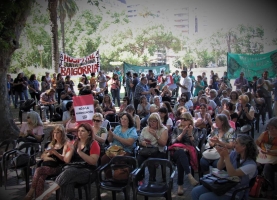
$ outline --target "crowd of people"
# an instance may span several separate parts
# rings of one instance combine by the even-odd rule
[[[232,88],[226,72],[221,79],[212,70],[208,84],[205,72],[195,78],[193,72],[181,71],[176,70],[172,75],[175,86],[172,90],[166,83],[166,75],[164,71],[156,76],[150,68],[148,75],[128,72],[124,76],[117,66],[111,78],[101,71],[97,75],[93,72],[89,81],[86,76],[82,76],[78,85],[79,95],[90,94],[94,96],[95,102],[95,113],[92,119],[93,126],[86,124],[78,124],[72,104],[72,96],[77,95],[69,76],[64,79],[59,75],[53,74],[52,80],[47,73],[41,80],[41,88],[36,80],[36,76],[32,74],[28,81],[21,72],[12,83],[15,93],[14,107],[18,106],[18,95],[21,101],[24,97],[24,87],[28,88],[30,95],[42,104],[49,107],[50,118],[54,111],[53,104],[64,104],[65,109],[60,126],[54,127],[51,144],[49,144],[50,150],[46,150],[47,157],[54,155],[63,163],[81,161],[87,163],[87,168],[82,171],[77,171],[73,166],[61,172],[49,166],[42,166],[37,169],[31,188],[25,199],[30,199],[34,196],[46,200],[54,190],[61,189],[62,199],[72,199],[72,188],[75,183],[82,183],[87,180],[87,173],[94,170],[97,165],[104,165],[112,159],[104,153],[107,145],[120,145],[128,156],[134,156],[134,149],[138,144],[142,148],[147,146],[158,147],[158,152],[153,156],[137,155],[138,165],[150,157],[161,158],[167,158],[166,145],[170,150],[170,160],[176,164],[178,173],[178,195],[183,195],[184,174],[186,174],[189,181],[194,188],[192,192],[192,199],[230,199],[230,193],[226,194],[220,198],[203,186],[192,176],[191,169],[200,171],[205,174],[210,172],[210,167],[226,170],[230,176],[238,176],[241,180],[240,186],[249,184],[250,179],[261,173],[270,181],[267,194],[272,196],[275,188],[274,174],[277,170],[277,166],[274,162],[258,163],[255,159],[269,157],[277,158],[277,105],[272,103],[277,101],[277,82],[268,78],[268,71],[263,72],[260,78],[254,77],[255,81],[250,84],[244,77],[243,71],[235,81]],[[39,116],[32,111],[27,115],[27,122],[22,125],[22,137],[33,136],[37,140],[41,140],[40,121]],[[212,150],[213,155],[204,154],[200,160],[200,169],[198,169],[196,148],[199,144],[199,132],[204,131],[208,133],[206,148]],[[268,117],[266,128],[256,141],[249,134],[254,120],[261,117],[266,122],[266,113]],[[54,186],[43,193],[43,188],[42,184],[47,176],[55,173],[58,175]],[[149,169],[151,181],[156,179],[156,167]],[[121,103],[120,96],[121,85],[125,90],[125,94]],[[118,122],[118,126],[113,129],[110,122]],[[107,171],[105,175],[110,178],[111,172]]]

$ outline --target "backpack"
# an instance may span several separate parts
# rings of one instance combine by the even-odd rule
[[[268,182],[265,178],[264,176],[258,175],[256,176],[258,177],[256,177],[254,185],[252,186],[249,192],[249,195],[250,197],[259,198],[263,196],[262,193],[262,191],[265,191],[265,189],[267,186]]]

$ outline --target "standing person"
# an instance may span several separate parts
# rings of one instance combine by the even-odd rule
[[[29,191],[25,197],[24,200],[32,200],[35,193],[35,197],[36,197],[40,196],[43,192],[44,188],[45,180],[48,176],[58,175],[61,171],[61,165],[64,164],[64,157],[66,153],[67,147],[67,138],[66,136],[64,127],[61,125],[56,125],[52,133],[52,140],[44,152],[41,156],[42,161],[42,166],[36,168],[35,173],[33,177],[31,187]],[[49,163],[49,165],[46,164]]]
[[[187,75],[187,71],[183,70],[182,72],[181,70],[181,74],[182,78],[179,84],[178,82],[179,87],[180,85],[180,93],[183,94],[181,93],[186,93],[189,100],[191,97],[191,92],[192,82],[191,77],[190,79]]]
[[[271,91],[269,90],[271,83],[269,79],[268,78],[268,71],[264,71],[262,76],[257,82],[257,89],[261,89],[264,95],[266,107],[266,111],[268,112],[268,118],[271,119],[272,117],[272,100]]]
[[[24,100],[23,91],[23,85],[25,84],[23,78],[23,74],[21,73],[19,73],[15,79],[14,82],[15,98],[15,108],[17,108],[18,104],[18,98],[19,96],[21,102],[22,101]]]
[[[133,76],[132,83],[130,83],[130,85],[132,92],[132,99],[129,100],[132,102],[134,101],[133,98],[135,90],[136,85],[139,83],[138,74],[137,73],[133,73]]]
[[[179,95],[179,87],[178,83],[180,82],[181,78],[181,76],[179,74],[179,70],[176,70],[174,75],[173,76],[173,81],[175,85],[176,83],[177,88],[174,89],[173,92],[172,96],[174,96],[178,97]]]
[[[248,87],[248,82],[244,77],[244,72],[241,72],[240,75],[240,77],[235,80],[234,85],[235,87],[236,85],[236,90],[240,89],[244,86]]]
[[[46,91],[46,90],[50,89],[50,85],[46,80],[46,76],[42,76],[41,79],[41,93]]]
[[[117,100],[118,107],[120,107],[120,81],[118,75],[114,73],[112,79],[111,87],[112,99],[112,100],[115,105],[115,100]]]
[[[62,73],[58,73],[56,81],[56,91],[58,95],[58,100],[57,98],[58,104],[60,104],[61,94],[61,93],[64,89],[64,85],[65,83],[63,78],[61,74]]]
[[[9,98],[9,103],[11,98],[14,106],[15,107],[16,107],[14,93],[14,88],[13,83],[14,85],[14,80],[12,79],[10,74],[7,74],[7,82],[9,83],[10,87],[9,94],[8,92]]]
[[[46,81],[48,82],[50,86],[55,86],[51,84],[53,84],[51,77],[48,75],[51,74],[47,71],[48,72],[45,72]],[[53,77],[54,79],[54,75],[56,78],[56,74],[54,72]]]
[[[203,80],[202,82],[202,78],[201,75],[198,75],[197,77],[197,81],[195,83],[194,87],[195,87],[193,95],[194,97],[198,96],[198,94],[200,90],[204,90],[204,86],[205,87]]]
[[[41,92],[39,88],[39,83],[36,78],[36,75],[34,74],[33,73],[30,77],[29,82],[28,80],[28,85],[29,91],[31,98],[32,98],[35,100],[36,98],[37,102],[40,100],[40,96]]]
[[[67,167],[63,171],[56,179],[49,189],[48,189],[37,199],[41,200],[43,199],[45,200],[49,198],[52,192],[53,192],[60,188],[61,190],[61,199],[66,200],[70,200],[75,199],[75,192],[74,188],[76,184],[84,184],[89,182],[90,173],[95,173],[95,168],[96,170],[100,152],[100,148],[98,142],[94,140],[94,135],[93,130],[91,125],[87,123],[83,123],[78,126],[78,139],[74,141],[74,144],[68,143],[69,148],[64,157],[65,163],[73,163],[80,162],[84,163],[82,168],[73,166]]]
[[[132,99],[132,94],[133,96],[132,91],[132,86],[131,88],[132,81],[132,74],[129,70],[126,74],[126,78],[125,80],[126,84],[126,88],[127,96],[131,101]]]
[[[147,98],[148,96],[148,100],[153,89],[151,87],[150,90],[147,86],[147,79],[146,77],[142,77],[140,83],[137,84],[135,89],[134,98],[134,106],[137,113],[137,107],[140,102],[140,96],[145,95],[146,95]]]
[[[194,84],[196,80],[194,76],[193,75],[193,71],[190,71],[190,73],[189,77],[190,77],[192,81],[191,94],[193,94]]]
[[[122,81],[123,79],[121,69],[120,71],[119,66],[116,66],[114,73],[118,75],[118,79],[120,83],[119,91],[120,89],[121,91],[121,87]]]
[[[68,74],[65,78],[65,83],[63,84],[68,84],[72,92],[75,93],[74,89],[74,85],[75,85],[73,81],[72,81],[70,76]]]
[[[28,100],[28,89],[27,91],[28,85],[28,80],[26,76],[25,76],[23,72],[22,75],[23,77],[22,78],[24,83],[22,88],[23,92],[23,95],[25,99],[25,101]]]
[[[101,89],[105,89],[107,86],[107,81],[106,77],[103,72],[104,71],[99,71],[99,73],[97,77],[97,81],[99,84],[99,88]],[[108,90],[105,90],[104,94],[108,94]]]
[[[149,73],[147,77],[149,87],[152,88],[156,88],[157,84],[157,81],[154,74],[152,70],[149,70]]]
[[[95,72],[93,72],[91,73],[90,84],[92,89],[92,85],[96,85],[97,84],[95,74]]]

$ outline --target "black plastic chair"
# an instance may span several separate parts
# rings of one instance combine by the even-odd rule
[[[10,168],[11,169],[16,171],[17,179],[18,180],[19,178],[17,170],[19,169],[24,170],[25,179],[26,183],[26,194],[29,190],[29,179],[30,167],[36,165],[36,158],[37,154],[39,151],[39,144],[37,143],[27,143],[27,142],[23,144],[17,149],[11,150],[4,153],[2,160],[2,165],[4,173],[5,184],[5,188],[6,190],[7,180],[7,172]],[[18,151],[20,151],[29,155],[27,164],[22,166],[12,167],[10,164],[14,158],[18,155]]]
[[[163,159],[149,158],[148,160],[144,161],[144,162],[138,170],[136,170],[132,177],[133,181],[133,199],[135,200],[137,199],[137,195],[141,195],[145,197],[145,199],[148,199],[148,197],[164,197],[169,200],[173,199],[172,198],[171,196],[171,192],[173,185],[173,180],[175,173],[173,169],[173,164],[169,161],[165,159]],[[142,179],[140,178],[145,178],[146,167],[147,168],[156,164],[157,163],[158,163],[165,169],[169,169],[169,178],[165,180],[162,182],[155,182],[148,180],[149,181],[144,180],[144,182],[141,186],[137,183]],[[162,170],[163,172],[161,173],[166,173],[167,170]],[[165,177],[167,177],[166,174]]]
[[[254,177],[249,181],[249,185],[244,187],[242,187],[238,189],[235,190],[232,194],[231,200],[236,200],[236,196],[239,192],[246,191],[244,192],[249,191],[250,191],[250,190],[254,185],[256,180],[256,176]],[[247,195],[246,199],[243,197],[243,200],[246,200],[248,199],[248,195]]]
[[[126,156],[117,156],[113,158],[112,158],[110,162],[107,164],[101,167],[97,172],[96,186],[97,188],[97,200],[101,200],[101,196],[100,189],[109,190],[107,191],[112,191],[112,196],[113,200],[117,199],[116,198],[116,193],[119,192],[124,192],[125,200],[129,200],[130,198],[130,189],[132,186],[132,181],[131,177],[137,168],[137,162],[135,158],[134,157]],[[111,179],[106,179],[102,177],[102,172],[104,172],[104,170],[111,170],[111,166],[115,164],[125,164],[129,166],[131,170],[130,171],[129,179],[125,182],[118,181]]]
[[[2,162],[2,160],[3,154],[9,150],[15,149],[16,145],[16,141],[12,139],[7,139],[0,143],[0,149],[3,149],[3,153],[0,153],[0,162]],[[2,187],[2,172],[0,175],[0,187]],[[0,164],[0,172],[4,171],[2,169],[2,164]]]

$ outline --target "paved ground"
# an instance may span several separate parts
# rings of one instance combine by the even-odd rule
[[[8,177],[7,186],[6,190],[4,186],[0,187],[0,199],[7,200],[18,200],[23,199],[26,193],[25,190],[25,182],[21,178],[17,184],[17,180],[14,170],[13,172],[9,172]],[[185,176],[184,184],[184,188],[186,188],[185,192],[183,196],[178,196],[177,193],[177,174],[176,172],[174,179],[174,184],[172,192],[172,198],[175,200],[179,200],[183,199],[190,200],[191,198],[191,193],[192,187],[189,183],[187,178]],[[45,131],[46,135],[45,140],[46,141],[48,136],[51,129],[55,124],[56,123],[50,123],[52,124],[47,123],[49,124],[45,124]],[[101,195],[103,200],[113,199],[112,198],[112,196],[110,192],[105,191],[101,191],[102,193]],[[256,130],[255,133],[255,137],[256,139],[263,130],[264,130],[265,126],[261,124],[260,127],[260,132],[259,134]],[[92,195],[93,199],[97,199],[95,197],[96,192],[95,188],[95,184],[92,184]],[[119,193],[118,195],[117,193],[117,199],[122,199],[124,198],[123,193]],[[48,186],[52,183],[51,182],[47,182],[46,184],[45,182],[45,188],[50,187]],[[55,199],[55,195],[53,194],[50,199],[53,200]],[[77,190],[76,189],[75,196],[77,199],[78,195]],[[158,171],[157,175],[159,179],[161,173]],[[194,178],[198,179],[198,174],[196,173]],[[138,199],[143,199],[142,197],[138,197]],[[85,196],[83,192],[83,200]],[[15,118],[16,122],[17,121],[19,120]],[[156,199],[163,199],[161,198],[155,198]],[[17,122],[19,126],[21,125]],[[150,199],[154,199],[154,198],[150,198]]]

